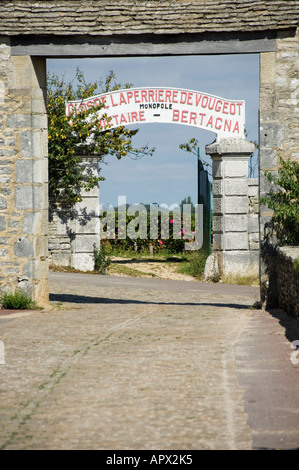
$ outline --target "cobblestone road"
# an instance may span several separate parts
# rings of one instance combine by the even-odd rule
[[[298,334],[297,323],[282,316],[248,308],[258,299],[258,290],[254,288],[187,282],[121,278],[105,276],[51,273],[51,308],[41,311],[0,315],[0,337],[5,347],[5,364],[0,365],[1,382],[0,433],[0,449],[150,449],[238,449],[299,447],[298,398],[298,368],[290,362],[290,343]],[[287,374],[285,389],[281,389],[285,377],[280,374]]]

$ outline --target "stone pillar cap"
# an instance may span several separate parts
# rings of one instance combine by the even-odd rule
[[[218,141],[213,142],[215,143],[210,144],[205,147],[205,151],[207,155],[213,155],[236,154],[240,155],[241,154],[249,155],[255,152],[255,145],[249,142],[242,138],[232,137],[230,138],[223,138]]]

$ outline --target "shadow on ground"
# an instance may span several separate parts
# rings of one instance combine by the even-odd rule
[[[148,301],[129,299],[109,299],[111,298],[85,296],[72,294],[55,294],[51,293],[49,298],[50,302],[54,302],[84,304],[128,304],[169,305],[194,306],[213,306],[223,308],[223,307],[241,309],[248,309],[250,306],[247,304],[237,304],[221,303],[199,302],[162,302]]]

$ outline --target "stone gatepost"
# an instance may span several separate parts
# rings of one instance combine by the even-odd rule
[[[0,127],[1,131],[0,142],[0,293],[6,290],[11,291],[18,289],[29,295],[40,305],[46,305],[49,299],[48,284],[48,261],[47,238],[48,201],[47,190],[48,173],[47,168],[47,126],[46,103],[46,59],[26,56],[13,57],[11,53],[10,40],[0,38]]]
[[[249,206],[248,159],[255,149],[255,145],[239,138],[225,138],[206,146],[206,153],[212,157],[213,185],[213,252],[210,256],[206,266],[205,277],[210,278],[233,274],[245,275],[254,269],[258,273],[258,251],[250,252],[249,239]]]
[[[99,186],[97,185],[88,191],[82,189],[80,193],[82,201],[77,203],[71,208],[63,205],[57,206],[55,208],[50,205],[49,218],[49,256],[50,266],[69,267],[85,272],[94,270],[94,244],[98,249],[100,244],[99,193]],[[81,156],[81,161],[82,173],[86,172],[93,175],[94,177],[98,177],[98,162],[99,160],[97,156]]]

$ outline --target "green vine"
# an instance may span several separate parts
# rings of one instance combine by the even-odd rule
[[[136,158],[152,154],[155,149],[150,149],[146,146],[140,149],[133,148],[132,139],[139,129],[127,129],[122,126],[112,130],[108,128],[103,131],[97,113],[102,110],[104,117],[103,103],[87,110],[74,111],[70,116],[66,116],[65,109],[65,101],[76,100],[83,100],[93,95],[119,89],[121,85],[115,82],[115,74],[111,71],[107,76],[105,82],[95,82],[87,83],[81,70],[77,69],[75,78],[77,83],[75,88],[72,82],[66,83],[56,75],[48,74],[47,79],[48,144],[49,166],[49,194],[50,202],[59,202],[70,206],[81,201],[80,189],[90,190],[104,178],[100,175],[96,176],[83,171],[81,159],[77,152],[80,147],[80,155],[97,155],[100,163],[104,163],[107,156],[115,155],[118,159],[128,156]],[[127,83],[126,88],[131,87]]]
[[[288,160],[284,160],[280,157],[280,165],[277,177],[269,172],[265,173],[268,180],[273,185],[270,191],[265,197],[261,198],[261,202],[267,205],[273,212],[272,221],[273,228],[276,233],[279,243],[286,245],[299,245],[299,162]]]

